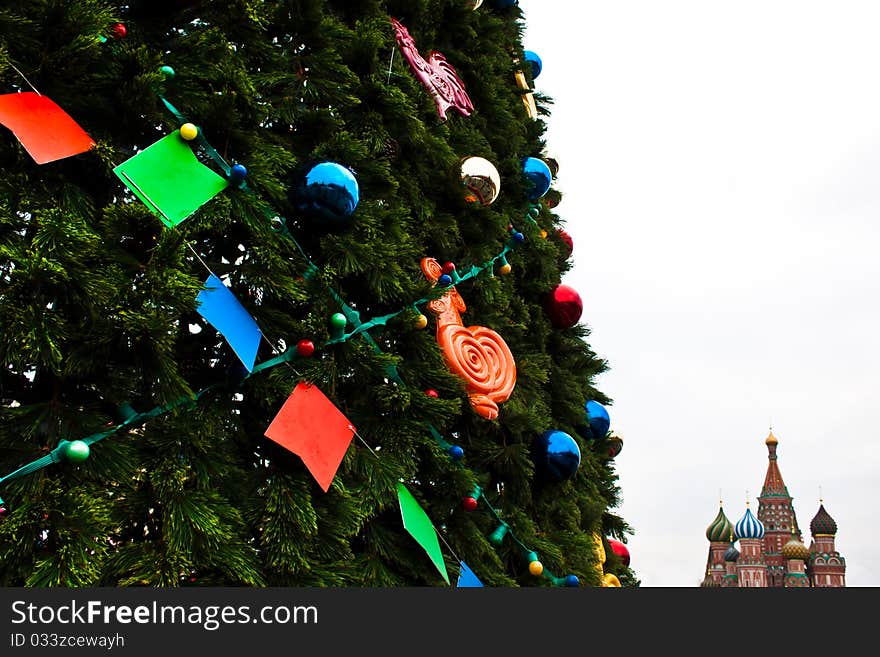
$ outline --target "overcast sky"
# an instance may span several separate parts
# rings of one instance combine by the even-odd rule
[[[548,153],[561,163],[556,187],[566,195],[557,209],[574,241],[574,268],[563,280],[580,291],[592,346],[612,367],[597,383],[615,401],[609,408],[613,429],[625,439],[617,464],[623,496],[620,514],[636,529],[629,541],[633,567],[645,586],[695,586],[702,579],[709,545],[704,532],[717,513],[720,489],[728,518],[735,523],[745,511],[746,490],[755,509],[767,466],[766,439],[770,424],[779,440],[779,466],[809,546],[809,523],[819,507],[820,485],[826,508],[838,524],[836,546],[846,561],[848,586],[880,586],[878,399],[880,368],[880,101],[880,4],[871,1],[741,0],[735,3],[698,0],[556,1],[520,0],[527,27],[524,45],[544,60],[535,88],[555,98],[548,134]]]

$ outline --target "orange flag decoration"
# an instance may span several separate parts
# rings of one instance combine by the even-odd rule
[[[355,427],[316,386],[299,383],[265,432],[267,437],[300,457],[309,471],[324,491],[328,490],[356,431]]]
[[[0,123],[12,131],[37,164],[42,164],[82,153],[93,147],[95,143],[89,135],[60,107],[47,97],[33,92],[23,92],[0,95]]]
[[[508,400],[516,383],[516,366],[512,353],[502,337],[492,330],[481,326],[464,327],[460,314],[466,310],[465,302],[454,287],[450,286],[444,296],[428,303],[428,307],[437,317],[437,339],[442,351],[448,368],[464,380],[471,405],[477,414],[491,421],[498,416],[498,403]],[[442,273],[440,264],[433,258],[423,258],[420,266],[427,279],[436,282]]]

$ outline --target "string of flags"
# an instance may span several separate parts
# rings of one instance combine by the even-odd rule
[[[160,94],[156,94],[182,127],[141,151],[113,169],[115,176],[169,228],[174,228],[194,214],[203,205],[232,185],[247,191],[245,166],[228,164],[189,121]],[[264,433],[267,438],[298,456],[323,491],[327,492],[357,431],[352,423],[315,385],[299,382]],[[37,164],[44,164],[89,151],[96,143],[62,108],[36,90],[0,95],[0,123],[11,130]],[[210,273],[197,297],[197,312],[222,335],[246,369],[249,376],[286,363],[303,353],[302,344],[256,366],[257,353],[262,334],[258,325],[225,283],[205,266]],[[506,256],[524,240],[522,233],[511,227],[510,235],[501,252],[488,262],[461,273],[453,266],[434,276],[436,290],[397,312],[365,321],[331,289],[331,293],[343,308],[342,321],[336,321],[327,346],[338,344],[360,335],[379,351],[369,331],[412,309],[427,306],[436,311],[439,302],[457,293],[453,286],[494,270],[509,271]],[[124,421],[106,430],[76,441],[63,440],[48,454],[0,478],[0,484],[24,476],[61,461],[78,462],[86,459],[92,444],[178,408],[190,406],[225,384],[213,384],[192,395],[142,413],[132,411]],[[396,486],[403,527],[423,549],[446,582],[450,582],[438,539],[443,537],[402,481]],[[499,524],[489,541],[497,545],[508,535],[521,548],[533,575],[546,577],[556,586],[578,586],[577,576],[556,577],[543,567],[536,553],[519,540],[478,486],[468,499],[474,509],[481,500]],[[442,120],[446,109],[453,108],[466,117],[473,108],[462,84],[445,99],[433,93]],[[392,19],[398,43],[416,74],[419,62],[424,63],[405,27]],[[305,276],[310,279],[318,270],[286,227],[285,219],[266,210],[274,228],[291,241],[307,261]],[[478,587],[483,585],[464,561],[459,560],[458,587]],[[447,79],[461,81],[443,56],[433,52],[428,56],[431,68],[443,71]],[[428,429],[455,462],[463,457],[461,448],[448,444],[433,426]],[[193,146],[201,147],[226,176],[220,175],[197,159]],[[532,203],[527,218],[534,223],[540,208]],[[161,69],[166,78],[174,77],[174,70],[166,66]],[[393,379],[403,384],[393,365],[390,370]]]

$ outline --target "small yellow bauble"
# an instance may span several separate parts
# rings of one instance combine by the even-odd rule
[[[541,229],[540,234],[541,239],[546,239],[548,234],[546,230],[542,230]]]
[[[535,560],[529,563],[529,572],[534,576],[540,576],[543,572],[544,568],[540,561]]]
[[[503,275],[507,275],[511,273],[512,269],[511,265],[509,263],[502,265],[499,269],[499,273]]]
[[[426,327],[428,322],[427,317],[423,315],[419,315],[414,322],[414,327],[417,329],[423,329]]]
[[[198,128],[194,124],[190,123],[184,123],[180,128],[180,133],[181,137],[185,140],[190,141],[194,139],[198,136]]]

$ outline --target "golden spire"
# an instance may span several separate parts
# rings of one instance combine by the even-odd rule
[[[778,444],[778,440],[775,436],[772,431],[772,426],[771,426],[769,434],[765,441],[766,446],[767,445],[774,445]]]

